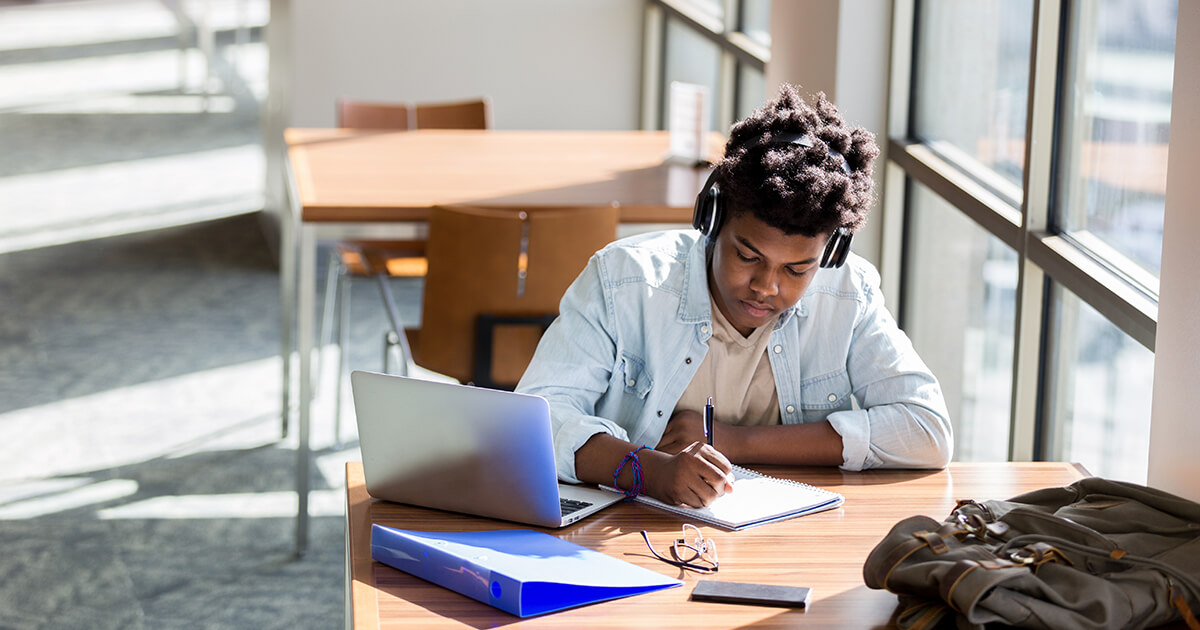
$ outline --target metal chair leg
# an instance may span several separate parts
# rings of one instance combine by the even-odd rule
[[[399,316],[386,274],[380,273],[376,277],[383,300],[390,327],[385,334],[384,343],[384,373],[389,372],[389,356],[393,347],[398,347],[400,351],[400,358],[399,375],[408,376],[412,354],[405,335],[403,325]]]
[[[392,346],[396,343],[395,334],[389,330],[384,333],[383,355],[382,358],[383,373],[390,374],[390,367],[389,360]]]
[[[340,448],[342,444],[341,431],[343,377],[347,364],[346,357],[349,351],[350,310],[351,304],[350,295],[351,283],[347,273],[342,273],[338,279],[338,297],[341,301],[338,322],[339,348],[336,382],[334,428],[334,444]]]
[[[338,301],[342,282],[346,275],[346,271],[343,266],[336,246],[331,253],[329,259],[319,331],[318,360],[316,369],[313,376],[313,392],[319,392],[322,377],[325,367],[325,348],[333,341],[333,334],[335,311],[339,306]]]

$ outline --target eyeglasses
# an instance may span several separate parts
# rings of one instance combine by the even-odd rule
[[[696,526],[689,524],[684,524],[682,530],[682,536],[674,541],[670,549],[671,558],[665,557],[656,550],[651,543],[647,531],[640,531],[652,554],[658,559],[671,565],[703,573],[714,573],[718,571],[718,558],[715,544],[711,538],[704,538],[700,531]]]

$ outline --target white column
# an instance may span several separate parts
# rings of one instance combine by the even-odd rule
[[[882,149],[886,145],[887,97],[891,32],[891,4],[883,0],[807,0],[803,2],[773,2],[771,8],[771,59],[765,68],[766,99],[774,98],[782,82],[797,85],[805,99],[823,91],[850,123],[867,128],[874,133]],[[878,266],[881,259],[882,204],[877,204],[867,225],[855,235],[853,250]],[[882,193],[885,158],[882,154],[876,162],[875,180],[877,193]]]
[[[1200,459],[1195,451],[1200,439],[1200,421],[1196,416],[1200,408],[1200,283],[1196,282],[1195,275],[1200,266],[1200,214],[1196,208],[1200,195],[1200,179],[1194,175],[1200,171],[1200,119],[1193,114],[1200,110],[1200,84],[1192,74],[1200,65],[1200,2],[1179,2],[1173,95],[1159,308],[1156,338],[1155,371],[1149,461],[1148,484],[1200,502]]]
[[[805,97],[818,92],[825,92],[827,97],[836,103],[839,20],[840,0],[816,0],[801,2],[773,2],[771,6],[770,32],[771,38],[771,59],[765,69],[766,98],[773,98],[782,83],[790,83],[798,86]]]

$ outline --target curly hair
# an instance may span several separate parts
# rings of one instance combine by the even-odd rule
[[[783,84],[777,97],[732,127],[723,158],[718,165],[717,178],[727,217],[746,212],[787,234],[800,234],[811,237],[832,232],[841,226],[855,231],[864,223],[873,199],[872,166],[879,153],[872,133],[861,127],[850,127],[823,93],[817,93],[815,106],[805,104],[795,86]],[[813,139],[812,148],[796,144],[771,143],[771,136],[793,133],[805,134]],[[849,175],[842,168],[843,158],[849,169]]]

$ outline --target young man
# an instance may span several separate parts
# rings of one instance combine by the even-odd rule
[[[619,240],[597,253],[563,298],[559,317],[543,338],[517,390],[546,397],[551,408],[559,476],[564,480],[607,484],[676,504],[702,507],[727,490],[731,462],[839,466],[850,471],[878,467],[940,468],[951,459],[951,429],[940,387],[884,307],[876,269],[848,251],[850,235],[863,224],[873,198],[871,168],[878,151],[868,130],[849,127],[822,93],[811,108],[792,86],[784,86],[777,98],[732,128],[724,156],[697,200],[695,229],[663,232]],[[710,395],[715,406],[715,428],[706,437],[702,413]]]

